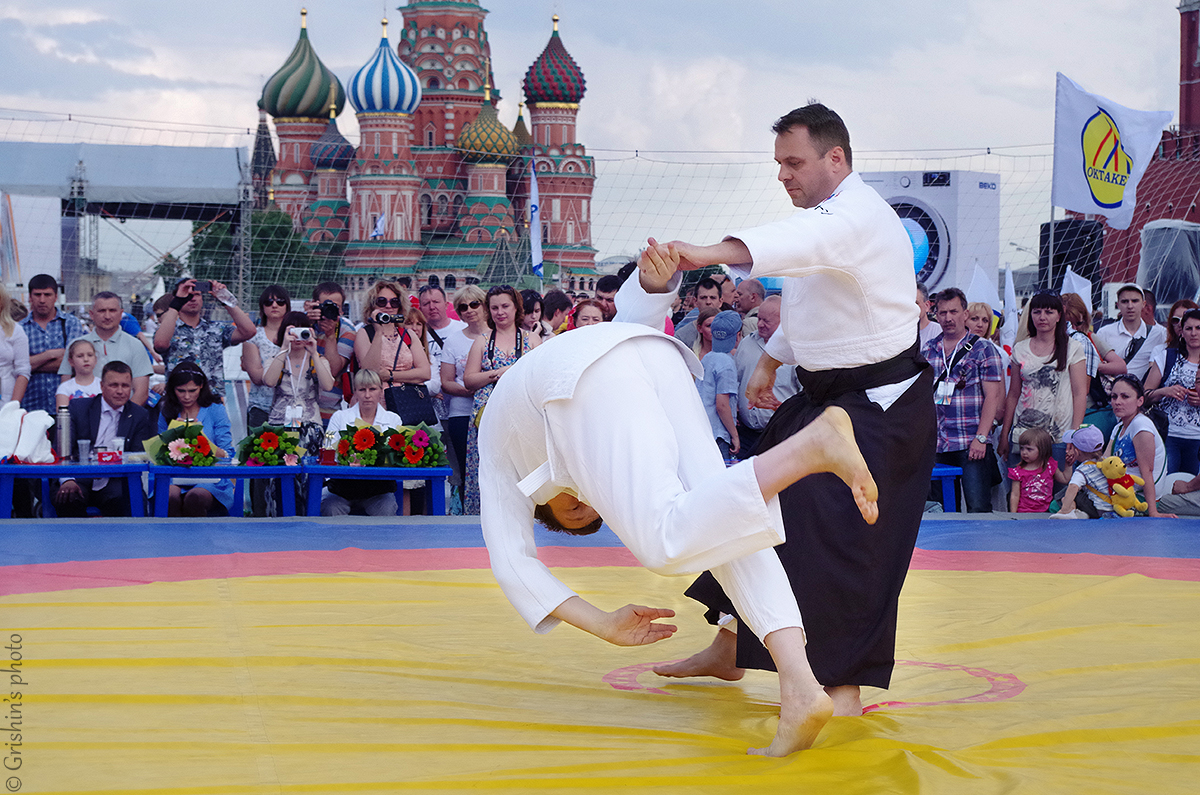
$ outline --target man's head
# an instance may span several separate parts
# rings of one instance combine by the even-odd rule
[[[1148,326],[1152,326],[1156,324],[1155,316],[1157,304],[1156,296],[1152,290],[1148,289],[1143,289],[1143,304],[1142,319],[1146,322]]]
[[[968,303],[964,294],[959,288],[951,287],[940,291],[937,295],[937,303],[936,316],[945,337],[956,341],[965,335]]]
[[[314,288],[313,293],[313,300],[319,304],[327,300],[334,302],[340,311],[345,302],[345,294],[343,289],[339,283],[330,281],[317,284]]]
[[[1118,289],[1117,300],[1117,308],[1123,321],[1129,324],[1137,324],[1141,319],[1144,306],[1143,290],[1135,284],[1127,284]]]
[[[420,310],[425,317],[428,326],[438,329],[445,325],[448,319],[446,314],[447,302],[445,293],[441,287],[433,285],[426,285],[421,287],[418,293]]]
[[[719,284],[712,279],[706,277],[697,284],[696,293],[695,307],[700,309],[711,308],[719,308],[721,304],[721,289]]]
[[[848,132],[844,123],[836,113],[819,103],[812,103],[787,113],[773,125],[772,130],[776,135],[775,158],[780,167],[778,178],[788,192],[795,207],[813,208],[830,196],[841,182],[852,171],[852,158]]]
[[[132,387],[132,379],[131,368],[124,361],[114,360],[107,363],[103,368],[101,378],[101,391],[104,401],[114,409],[121,409],[130,398]]]
[[[601,308],[605,321],[612,321],[616,313],[615,295],[621,286],[621,278],[613,273],[602,277],[597,281],[595,299]]]
[[[778,294],[766,297],[758,309],[758,320],[757,333],[764,343],[768,341],[779,327],[781,316],[781,298]]]
[[[535,506],[534,518],[549,530],[575,535],[589,535],[595,533],[604,521],[593,508],[572,495],[563,492],[556,495],[545,503]]]
[[[920,312],[920,321],[923,326],[928,320],[928,314],[931,308],[931,301],[927,287],[921,282],[917,282],[915,302]]]
[[[552,328],[556,330],[564,321],[573,304],[571,300],[563,291],[555,289],[547,292],[543,298],[543,318],[549,322]]]
[[[46,274],[37,274],[30,278],[28,284],[28,291],[31,311],[35,319],[48,319],[53,317],[56,311],[55,307],[58,296],[58,285],[54,277]]]
[[[104,336],[110,335],[119,328],[123,310],[122,300],[117,294],[107,291],[96,293],[93,299],[90,315],[96,332]]]
[[[756,279],[744,279],[737,287],[734,294],[733,308],[744,315],[761,305],[765,297],[765,289],[760,281]]]
[[[736,293],[736,286],[731,278],[722,274],[717,274],[712,277],[720,285],[721,291],[721,305],[732,308]]]

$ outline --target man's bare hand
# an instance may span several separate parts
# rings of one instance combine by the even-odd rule
[[[75,480],[67,480],[62,483],[54,496],[53,500],[56,505],[63,505],[74,498],[82,497],[82,489]]]
[[[773,391],[775,383],[776,371],[782,364],[768,355],[762,354],[747,384],[746,395],[751,407],[773,410],[777,409],[781,404]]]
[[[653,623],[656,619],[673,617],[676,613],[672,610],[630,604],[608,614],[605,628],[600,637],[616,645],[624,646],[647,645],[670,637],[678,630],[675,625]]]
[[[673,248],[678,254],[678,268],[685,271],[696,270],[714,264],[720,264],[716,262],[709,262],[710,256],[707,250],[709,247],[696,245],[680,241],[672,241],[666,245]]]
[[[663,293],[668,292],[667,286],[671,279],[679,268],[680,256],[671,244],[660,244],[653,238],[648,238],[648,246],[639,257],[638,262],[640,284],[647,293]]]

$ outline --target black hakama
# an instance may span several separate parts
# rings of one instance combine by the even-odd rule
[[[833,474],[812,474],[779,494],[787,541],[775,548],[789,577],[805,624],[808,657],[817,680],[826,686],[861,685],[887,688],[893,668],[898,599],[915,545],[934,463],[937,429],[932,390],[933,374],[914,346],[893,360],[860,368],[812,373],[797,369],[804,391],[783,402],[765,429],[759,449],[763,451],[799,431],[832,404],[845,409],[853,422],[856,440],[879,489],[879,520],[869,526],[860,515],[849,489]],[[707,618],[714,624],[720,612],[737,613],[710,573],[704,572],[685,593],[709,607]],[[737,666],[775,671],[770,654],[751,632],[737,633]],[[886,411],[866,397],[865,389],[904,381],[919,373],[919,377]]]

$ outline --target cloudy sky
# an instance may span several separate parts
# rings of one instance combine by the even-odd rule
[[[484,0],[504,120],[515,121],[522,75],[549,40],[552,13],[559,13],[562,41],[585,72],[588,88],[579,113],[579,138],[598,159],[623,159],[631,153],[687,152],[686,161],[720,160],[716,153],[742,152],[749,160],[769,160],[771,121],[812,96],[837,109],[847,121],[857,153],[1000,149],[1049,144],[1052,136],[1055,71],[1062,71],[1091,90],[1131,107],[1177,111],[1179,14],[1176,0],[804,0],[673,0]],[[85,117],[100,140],[186,145],[246,145],[244,130],[257,124],[255,104],[264,82],[285,60],[298,36],[300,7],[309,8],[309,36],[320,58],[345,82],[378,45],[380,17],[401,20],[395,5],[349,0],[208,0],[201,4],[150,0],[0,0],[0,137],[51,140],[78,134],[79,129],[12,119],[29,110]],[[358,140],[352,113],[338,120],[348,139]]]

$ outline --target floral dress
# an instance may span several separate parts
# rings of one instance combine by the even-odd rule
[[[478,472],[480,461],[478,447],[478,431],[474,419],[484,407],[495,385],[491,383],[484,386],[474,393],[472,419],[468,424],[466,484],[463,503],[463,514],[468,515],[478,515],[480,511],[480,502]],[[515,363],[522,353],[527,353],[531,348],[530,335],[518,328],[517,353],[509,353],[496,349],[494,345],[494,333],[485,347],[481,362],[481,370],[486,371],[498,369]]]

